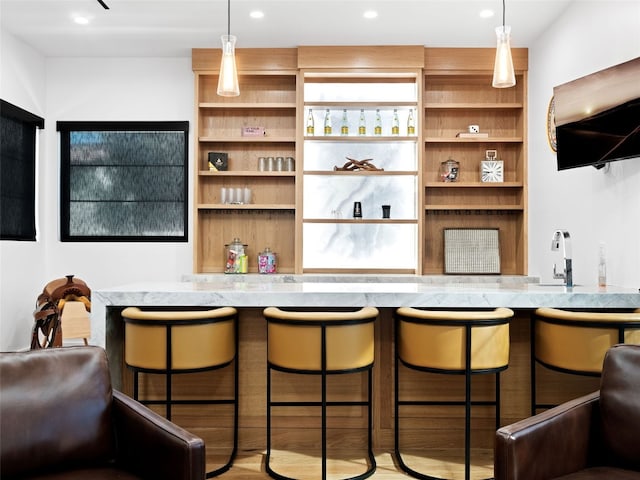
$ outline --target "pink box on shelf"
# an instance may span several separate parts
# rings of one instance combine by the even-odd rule
[[[242,136],[245,137],[245,136],[250,137],[265,136],[266,132],[264,127],[243,127],[242,130]]]

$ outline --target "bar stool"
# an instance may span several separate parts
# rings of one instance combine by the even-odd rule
[[[439,480],[439,478],[418,471],[408,466],[402,457],[400,442],[400,406],[442,406],[465,405],[465,479],[470,480],[470,426],[472,405],[484,405],[495,406],[496,411],[495,420],[497,429],[500,425],[500,373],[508,367],[509,359],[509,320],[515,315],[511,309],[503,308],[487,311],[439,311],[402,307],[395,311],[395,387],[394,400],[395,422],[395,456],[402,470],[414,478]],[[440,374],[465,375],[465,401],[435,401],[401,400],[400,395],[400,363],[411,370]],[[471,397],[471,376],[481,374],[495,374],[495,399],[491,401],[473,401]]]
[[[631,343],[640,344],[640,311],[626,313],[622,312],[572,311],[546,307],[536,309],[532,316],[531,333],[531,413],[535,414],[540,409],[552,407],[556,404],[537,403],[536,363],[554,371],[576,375],[597,377],[601,375],[603,362],[606,351],[616,343]]]
[[[374,323],[378,315],[378,310],[370,306],[354,311],[287,311],[274,307],[269,307],[262,312],[267,321],[267,443],[266,470],[271,477],[281,480],[291,480],[291,478],[275,472],[271,466],[271,417],[272,407],[321,407],[322,463],[322,480],[327,479],[327,408],[335,406],[367,406],[368,469],[363,473],[349,478],[353,480],[365,479],[373,474],[376,468],[376,464],[372,448],[372,370],[374,362]],[[317,375],[321,377],[321,400],[312,402],[294,401],[273,401],[272,396],[272,370],[292,374]],[[349,374],[367,371],[367,399],[363,401],[327,401],[327,375]]]
[[[167,419],[171,420],[172,412],[172,405],[215,404],[233,405],[233,447],[227,463],[221,467],[206,474],[206,478],[211,478],[228,470],[233,463],[237,449],[238,425],[238,331],[237,310],[231,307],[225,307],[207,310],[179,311],[143,311],[136,307],[127,307],[120,313],[125,323],[125,363],[133,372],[133,398],[147,405],[165,405]],[[233,384],[233,394],[231,398],[178,400],[172,398],[172,375],[208,371],[223,368],[233,364],[234,375]],[[139,372],[165,375],[166,395],[164,400],[139,400]]]

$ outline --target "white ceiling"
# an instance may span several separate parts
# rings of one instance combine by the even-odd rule
[[[502,0],[231,0],[231,33],[238,37],[237,47],[294,47],[300,45],[395,45],[402,44],[461,47],[490,47],[495,45],[494,27],[502,24]],[[103,0],[110,7],[107,11],[95,0],[0,0],[0,19],[1,27],[46,56],[116,56],[145,57],[190,56],[192,48],[220,48],[220,35],[227,31],[227,0]],[[529,47],[571,3],[585,0],[506,0],[506,23],[512,27],[512,46]],[[89,25],[79,25],[73,22],[73,15],[83,15],[91,19]],[[378,17],[371,20],[363,19],[365,10],[377,10]],[[486,19],[479,16],[482,9],[492,9],[496,16]],[[248,14],[254,10],[264,11],[264,19],[251,19]]]

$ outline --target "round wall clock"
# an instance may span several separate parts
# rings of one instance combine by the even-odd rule
[[[553,95],[549,102],[547,114],[547,132],[548,142],[550,147],[552,151],[557,152],[557,139],[556,135],[555,112],[555,103]]]

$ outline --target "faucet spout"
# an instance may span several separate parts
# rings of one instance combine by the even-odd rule
[[[551,251],[559,251],[561,246],[562,246],[564,266],[563,272],[558,273],[557,270],[556,263],[553,267],[553,278],[564,280],[567,287],[573,287],[572,263],[571,252],[571,241],[569,232],[566,230],[556,230],[554,233],[551,244]]]

